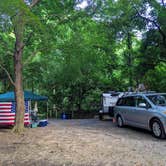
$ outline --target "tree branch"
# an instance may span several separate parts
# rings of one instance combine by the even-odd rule
[[[166,35],[163,31],[160,26],[156,21],[152,20],[151,19],[141,15],[138,10],[138,9],[135,8],[137,7],[134,7],[136,11],[138,16],[143,19],[146,20],[146,21],[151,23],[157,28],[163,39],[163,45],[166,46]]]
[[[32,8],[40,2],[42,0],[32,0],[32,3],[30,4],[30,8]]]
[[[162,2],[163,7],[166,7],[164,0],[161,0]]]
[[[30,41],[33,35],[33,32],[31,32],[27,38],[27,39],[24,43],[22,49],[29,44]]]
[[[159,58],[159,61],[162,62],[166,63],[166,59]]]
[[[29,65],[29,63],[33,57],[37,56],[37,52],[38,53],[47,49],[47,47],[44,47],[40,49],[35,51],[30,55],[28,57],[24,63],[23,62],[23,66],[26,66],[28,63]]]
[[[15,87],[15,84],[11,76],[6,68],[2,66],[4,65],[0,64],[0,69],[1,67],[3,71],[4,70],[8,77],[12,85]]]

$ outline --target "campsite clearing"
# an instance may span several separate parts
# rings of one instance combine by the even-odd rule
[[[5,166],[31,166],[35,165],[40,166],[100,166],[144,166],[155,166],[157,165],[164,166],[166,162],[166,140],[160,140],[153,138],[149,132],[142,130],[135,129],[127,127],[125,128],[118,128],[110,121],[100,121],[96,119],[91,119],[87,120],[51,120],[49,126],[42,128],[27,129],[24,134],[19,136],[11,133],[9,129],[0,129],[0,165]]]

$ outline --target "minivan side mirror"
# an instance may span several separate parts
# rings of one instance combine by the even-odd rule
[[[147,108],[147,107],[146,103],[139,103],[139,105],[138,106],[142,108]]]

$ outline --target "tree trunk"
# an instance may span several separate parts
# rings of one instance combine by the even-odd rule
[[[132,69],[133,71],[132,66],[133,64],[131,63],[133,63],[131,51],[132,51],[132,41],[130,32],[128,32],[127,37],[127,41],[128,55],[128,64],[129,70],[128,68],[129,72],[129,86],[132,87],[133,85],[133,72]]]
[[[21,133],[24,129],[24,114],[25,110],[24,105],[24,95],[23,90],[22,73],[22,64],[23,46],[23,40],[24,26],[23,19],[21,14],[20,13],[16,19],[15,31],[14,31],[16,39],[15,45],[14,60],[15,79],[15,90],[16,108],[16,112],[15,123],[14,132]]]
[[[25,111],[24,106],[24,96],[22,84],[22,63],[21,65],[22,59],[21,61],[22,57],[22,51],[17,52],[19,53],[15,53],[14,57],[15,67],[15,90],[16,106],[16,113],[15,126],[14,130],[17,132],[22,132],[24,129],[24,109]]]
[[[81,111],[82,101],[82,89],[80,83],[78,86],[78,97],[77,110],[79,113]]]

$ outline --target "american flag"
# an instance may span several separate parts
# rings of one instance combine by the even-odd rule
[[[15,123],[16,106],[16,103],[14,102],[0,102],[0,125],[14,125]],[[25,109],[24,120],[24,124],[30,124],[29,112],[29,108],[28,110],[29,106],[28,103],[30,102],[26,101],[25,102]]]

